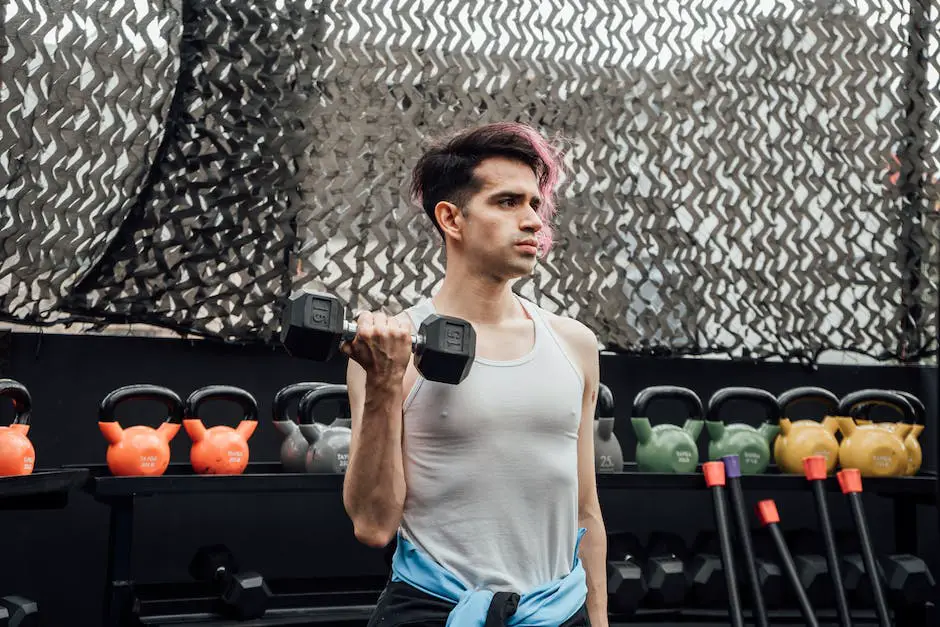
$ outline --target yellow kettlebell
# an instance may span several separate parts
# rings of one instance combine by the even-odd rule
[[[836,437],[839,427],[836,417],[839,409],[839,398],[830,391],[820,387],[805,386],[787,390],[778,396],[778,403],[781,409],[781,417],[779,421],[780,432],[774,443],[774,459],[781,472],[795,474],[803,474],[803,458],[813,456],[825,457],[827,474],[832,473],[839,459],[839,443]],[[813,402],[821,405],[823,419],[819,421],[810,419],[791,420],[788,416],[790,410],[795,404]]]
[[[922,464],[923,452],[918,438],[925,428],[926,412],[926,407],[920,399],[909,392],[897,390],[889,390],[894,393],[903,396],[910,403],[914,411],[910,421],[910,431],[904,439],[908,462],[903,476],[913,476],[918,472]],[[867,417],[864,419],[856,419],[856,424],[873,424],[893,432],[906,423],[875,423],[867,418],[873,405],[866,405],[861,409],[860,414]]]
[[[864,477],[878,477],[901,476],[907,471],[908,457],[904,440],[910,432],[912,425],[903,422],[892,428],[886,428],[879,424],[857,424],[856,419],[869,407],[876,405],[889,407],[897,411],[903,418],[910,419],[915,412],[909,401],[902,395],[887,390],[867,389],[847,394],[840,402],[838,423],[843,437],[839,452],[839,462],[842,468],[857,468]]]

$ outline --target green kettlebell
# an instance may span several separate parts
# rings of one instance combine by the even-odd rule
[[[635,457],[638,470],[645,472],[680,473],[690,473],[695,471],[699,460],[697,440],[701,432],[703,424],[702,417],[704,413],[700,398],[691,389],[675,386],[653,386],[641,390],[634,400],[631,415],[631,423],[637,439],[637,444]],[[682,427],[672,424],[661,424],[653,427],[648,417],[648,407],[653,400],[680,400],[685,404],[688,416]]]
[[[710,440],[708,448],[708,458],[715,462],[728,455],[738,455],[742,474],[759,474],[765,471],[771,460],[771,445],[780,431],[779,422],[781,411],[779,403],[774,395],[762,389],[746,387],[726,387],[715,392],[709,400],[705,424]],[[757,428],[749,424],[741,423],[724,424],[719,418],[722,407],[732,400],[749,401],[762,406],[766,414],[764,423]]]

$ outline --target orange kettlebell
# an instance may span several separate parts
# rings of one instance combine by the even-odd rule
[[[115,389],[101,401],[99,408],[99,429],[109,444],[107,451],[107,465],[114,476],[161,476],[167,469],[170,459],[169,444],[179,431],[183,415],[183,404],[181,398],[174,392],[166,387],[148,384],[134,384]],[[118,404],[132,400],[148,400],[162,402],[167,408],[167,418],[157,429],[142,424],[124,429],[114,417]]]
[[[825,457],[827,474],[834,470],[838,461],[839,445],[836,435],[839,426],[835,417],[839,409],[839,398],[828,390],[818,387],[805,386],[787,390],[778,396],[778,403],[781,409],[781,417],[779,421],[780,432],[774,443],[774,458],[779,469],[783,472],[793,474],[804,474],[803,458],[813,456]],[[788,416],[790,410],[795,404],[813,402],[821,406],[823,417],[821,421],[806,419],[792,420]]]
[[[911,405],[914,411],[910,418],[910,432],[903,438],[908,457],[908,463],[902,475],[907,476],[916,475],[922,464],[923,455],[922,448],[918,439],[925,427],[926,415],[926,407],[920,399],[909,392],[897,390],[890,390],[890,392],[904,397]],[[874,423],[869,417],[869,412],[874,405],[862,405],[858,414],[866,418],[856,420],[856,424],[874,424],[891,432],[907,428],[904,422],[888,423]]]
[[[238,387],[223,385],[210,385],[196,390],[187,399],[185,409],[184,428],[193,441],[190,456],[193,469],[197,474],[241,474],[247,466],[249,459],[249,451],[248,440],[257,427],[258,407],[256,400],[250,393]],[[199,415],[200,406],[211,400],[221,400],[233,402],[240,406],[243,411],[243,418],[236,428],[225,426],[206,427]]]
[[[32,473],[35,463],[35,450],[27,435],[30,427],[31,403],[31,397],[26,387],[17,381],[10,379],[0,379],[0,396],[10,398],[13,404],[15,416],[13,423],[6,427],[0,427],[0,476],[13,476],[28,475]]]
[[[842,468],[858,468],[863,477],[875,477],[902,476],[906,471],[908,464],[908,456],[904,441],[911,430],[911,425],[900,422],[889,428],[876,424],[859,424],[855,420],[865,408],[875,404],[890,407],[907,419],[911,419],[914,413],[912,406],[903,396],[886,390],[868,389],[850,393],[841,399],[839,411],[840,415],[838,419],[843,438],[840,448],[839,461]]]

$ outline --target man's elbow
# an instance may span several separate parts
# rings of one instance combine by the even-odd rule
[[[584,498],[580,501],[578,509],[578,515],[579,523],[583,525],[591,522],[603,524],[603,516],[599,501],[596,497],[592,498]]]
[[[354,535],[358,541],[372,548],[383,548],[395,537],[400,521],[401,507],[393,507],[388,509],[398,512],[399,516],[389,515],[375,515],[379,512],[386,510],[386,507],[372,504],[364,504],[349,498],[344,498],[345,509],[353,525]]]
[[[394,538],[396,533],[396,529],[366,524],[354,524],[354,533],[357,541],[371,548],[385,548]]]

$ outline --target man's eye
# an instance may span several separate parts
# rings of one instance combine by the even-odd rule
[[[516,200],[513,198],[505,198],[500,201],[501,206],[512,206],[516,204]]]

